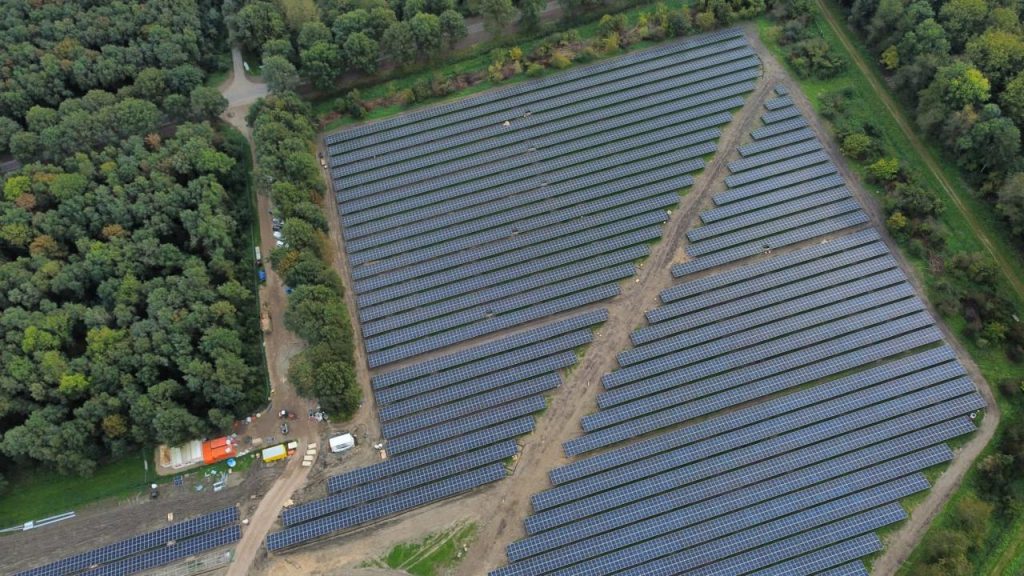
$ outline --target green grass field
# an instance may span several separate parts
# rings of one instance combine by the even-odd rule
[[[955,209],[943,188],[927,168],[922,158],[914,153],[912,146],[844,48],[829,26],[819,20],[817,29],[833,48],[846,56],[850,64],[842,75],[828,80],[800,79],[798,83],[816,108],[820,110],[821,97],[828,92],[848,90],[854,95],[847,99],[848,110],[856,118],[868,120],[881,130],[880,140],[888,156],[897,157],[925,186],[937,192],[947,205],[941,222],[949,232],[949,252],[980,252],[985,249],[961,213]],[[971,558],[976,575],[1019,574],[1024,565],[1024,515],[1014,519],[998,520],[991,526],[985,540],[986,546]],[[940,162],[944,175],[993,241],[994,246],[1013,267],[1005,273],[1024,276],[1024,262],[994,210],[965,183],[952,162]],[[967,349],[992,387],[1007,378],[1024,378],[1024,366],[1010,362],[1001,350],[979,348],[973,340],[964,336],[965,321],[962,317],[944,319]],[[937,518],[925,539],[950,522],[952,504],[968,495],[977,495],[977,469],[972,468],[961,487]],[[1020,425],[1020,411],[1015,403],[1003,397],[994,389],[1002,413],[1001,428]],[[937,279],[929,270],[926,262],[907,253],[928,291],[932,290]],[[777,58],[784,62],[783,50],[767,34],[772,23],[766,19],[759,19],[758,26],[763,40]],[[900,574],[909,576],[917,573],[922,553],[919,547],[901,569]],[[1021,310],[1024,304],[1005,281],[999,288]],[[921,501],[921,497],[911,497],[902,502],[909,510]],[[864,167],[852,162],[851,167],[864,179]],[[857,43],[862,56],[870,63],[875,60]],[[936,477],[944,467],[928,470],[930,479]],[[1018,493],[1024,494],[1024,480],[1018,486]],[[941,159],[939,151],[933,148],[929,152]],[[989,447],[979,459],[992,451]]]
[[[0,501],[0,527],[7,527],[72,510],[97,501],[111,498],[122,499],[147,492],[149,483],[157,481],[151,453],[146,456],[148,472],[145,467],[142,451],[100,467],[92,477],[62,476],[53,472],[35,469],[16,471],[8,475],[9,486]]]
[[[404,571],[413,576],[441,576],[457,563],[465,546],[471,542],[476,533],[476,524],[458,524],[446,531],[430,534],[418,542],[398,544],[383,557],[362,563],[363,567],[389,568]]]

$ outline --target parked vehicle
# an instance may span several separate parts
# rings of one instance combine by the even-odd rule
[[[289,427],[287,422],[283,422],[280,427],[282,435],[287,435],[289,431]]]
[[[261,250],[259,246],[255,246],[254,248],[255,254],[255,261],[257,266],[261,265],[262,263],[262,259]]]

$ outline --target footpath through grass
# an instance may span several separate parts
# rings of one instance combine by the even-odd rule
[[[879,127],[879,139],[887,156],[899,158],[900,162],[918,177],[921,183],[937,193],[948,207],[939,219],[948,231],[949,252],[985,252],[986,248],[964,215],[915,149],[859,68],[854,65],[853,57],[826,22],[818,15],[816,25],[822,37],[849,62],[846,72],[829,80],[795,78],[816,109],[820,112],[822,95],[847,90],[852,96],[846,99],[849,114]],[[951,162],[939,162],[943,175],[959,199],[991,242],[991,246],[1006,265],[1002,270],[1007,277],[1000,280],[1000,290],[1019,310],[1024,309],[1024,301],[1012,287],[1008,277],[1024,278],[1024,263],[997,214],[964,181]],[[1024,515],[996,514],[983,539],[984,545],[970,560],[977,575],[1017,574],[1024,565]],[[961,316],[944,319],[970,354],[993,389],[1002,413],[1000,428],[996,435],[1008,427],[1021,425],[1021,397],[1009,398],[1000,393],[997,383],[1011,379],[1024,379],[1024,365],[1014,364],[998,348],[981,348],[965,334],[966,322]],[[978,494],[979,475],[975,464],[967,474],[961,487],[945,506],[922,541],[933,538],[953,521],[952,510],[957,501]],[[939,280],[924,260],[904,251],[931,296]],[[774,23],[762,18],[757,21],[762,40],[780,61],[785,62],[783,49],[766,33]],[[906,575],[916,574],[924,561],[922,549],[919,545],[899,573]],[[871,65],[871,73],[885,87],[872,57],[849,33],[860,56]],[[866,171],[864,166],[850,161],[850,166],[864,181]],[[828,8],[836,14],[838,22],[845,22],[835,5],[828,1]],[[910,498],[903,502],[909,509],[920,502],[920,498]],[[936,158],[942,158],[938,150],[925,144],[926,149]],[[1015,493],[1024,494],[1024,480],[1020,480]],[[979,456],[978,462],[994,450],[991,445]],[[874,187],[868,186],[874,193],[880,194]],[[911,117],[903,110],[904,117]]]
[[[400,544],[394,547],[384,557],[362,563],[363,567],[389,568],[404,571],[414,576],[442,576],[461,559],[462,554],[476,534],[476,524],[458,524],[445,531],[430,534],[418,542]]]

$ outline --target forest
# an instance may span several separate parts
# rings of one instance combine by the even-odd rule
[[[0,4],[0,53],[0,152],[8,152],[25,165],[4,177],[0,213],[0,471],[37,464],[61,473],[87,475],[104,461],[156,443],[176,443],[230,430],[233,422],[266,400],[250,251],[249,147],[242,136],[210,123],[228,104],[215,88],[203,86],[209,72],[223,65],[227,38],[217,0],[197,0],[37,2],[16,0]]]

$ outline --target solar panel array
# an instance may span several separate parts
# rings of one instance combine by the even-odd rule
[[[369,366],[383,366],[616,296],[619,283],[635,274],[634,262],[647,256],[648,242],[658,239],[667,214],[704,164],[702,157],[715,152],[720,131],[761,73],[759,61],[740,31],[730,30],[690,38],[546,78],[329,135],[325,138]]]
[[[704,225],[687,232],[690,253],[709,275],[677,284],[660,294],[661,306],[646,313],[648,324],[631,334],[632,348],[617,355],[619,368],[603,377],[597,412],[582,418],[582,435],[562,445],[573,461],[550,472],[551,488],[532,496],[533,514],[525,520],[527,537],[508,546],[509,564],[492,572],[492,576],[642,574],[866,575],[860,559],[882,549],[874,530],[907,518],[898,501],[929,486],[921,472],[954,457],[944,442],[976,430],[970,416],[986,405],[878,233],[870,228],[726,270],[716,268],[749,255],[735,249],[782,236],[796,243],[867,220],[844,220],[838,225],[824,224],[840,215],[864,215],[802,118],[793,112],[792,96],[780,85],[765,117],[776,130],[757,132],[740,160],[730,164],[732,188],[715,197],[716,207],[702,214]]]
[[[545,393],[560,385],[559,371],[571,367],[577,360],[575,350],[592,342],[592,328],[608,318],[604,309],[557,321],[449,355],[374,376],[372,380],[389,459],[332,477],[327,481],[328,497],[290,507],[281,513],[282,530],[267,537],[268,550],[279,550],[381,519],[467,491],[505,477],[504,461],[517,455],[516,437],[533,430],[533,415],[546,407]]]
[[[754,141],[737,148],[742,158],[727,164],[731,174],[724,179],[727,190],[713,197],[715,207],[700,214],[705,225],[688,232],[687,254],[694,259],[673,267],[673,276],[681,277],[784,247],[865,223],[868,217],[851,197],[828,154],[788,95],[782,95],[763,104],[769,111],[761,117],[767,126],[751,131]]]
[[[232,507],[181,522],[109,545],[59,560],[49,564],[17,573],[15,576],[61,576],[85,573],[89,575],[100,574],[122,575],[135,573],[172,562],[205,551],[232,543],[240,539],[239,513],[237,508]]]

